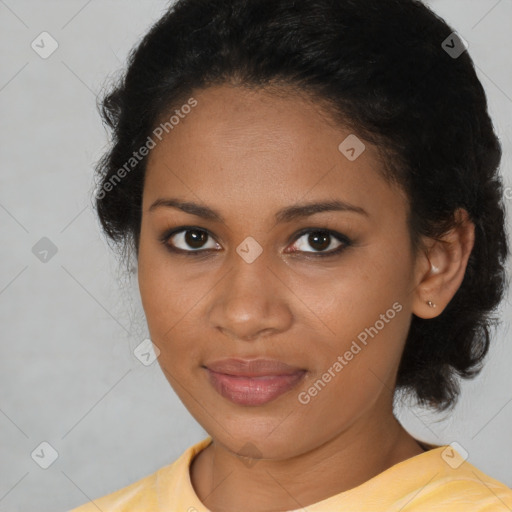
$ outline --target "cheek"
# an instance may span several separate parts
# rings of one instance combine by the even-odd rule
[[[330,324],[336,336],[324,337],[324,341],[317,344],[311,367],[313,380],[327,378],[330,382],[332,374],[337,376],[331,380],[340,386],[338,392],[343,394],[350,389],[350,393],[360,394],[368,384],[368,378],[378,384],[377,378],[386,383],[392,377],[400,359],[410,323],[410,317],[405,306],[398,301],[393,303],[384,301],[379,304],[374,304],[363,313],[359,311],[357,315],[338,314],[336,324],[333,319]]]
[[[181,297],[174,291],[180,288],[176,280],[176,272],[172,272],[172,268],[162,257],[159,250],[141,236],[138,261],[138,282],[141,300],[150,332],[155,337],[161,338],[163,334],[173,326],[180,311]]]
[[[394,251],[388,244],[387,251],[375,245],[353,260],[349,266],[350,272],[345,271],[334,273],[322,303],[318,305],[321,318],[331,331],[332,336],[324,336],[322,364],[327,369],[334,364],[338,356],[342,356],[347,362],[340,374],[344,375],[343,379],[337,378],[338,382],[347,378],[352,385],[356,380],[369,378],[379,384],[377,379],[388,380],[399,362],[411,320],[408,270],[410,263],[407,253],[398,249]],[[356,395],[364,391],[360,389],[355,391]]]
[[[179,369],[188,370],[187,361],[197,361],[200,356],[199,351],[201,344],[198,325],[194,318],[195,311],[200,305],[201,298],[205,293],[199,282],[183,278],[183,274],[178,267],[173,267],[171,262],[158,250],[141,241],[139,252],[138,277],[138,282],[141,299],[151,339],[160,350],[159,363],[165,371],[177,374]]]
[[[378,399],[392,400],[394,381],[409,323],[406,310],[395,302],[395,309],[392,304],[377,311],[384,316],[385,320],[372,314],[366,319],[344,316],[337,326],[339,334],[336,339],[331,341],[322,358],[321,364],[317,365],[301,391],[300,400],[302,410],[309,424],[321,425],[322,432],[335,432],[339,425],[352,421],[371,409]],[[336,411],[327,415],[326,411]]]
[[[140,271],[139,285],[141,300],[149,329],[155,343],[158,342],[163,345],[167,344],[174,336],[191,306],[187,307],[188,303],[183,292],[177,293],[176,290],[180,290],[169,277],[158,272],[154,268],[152,272]]]

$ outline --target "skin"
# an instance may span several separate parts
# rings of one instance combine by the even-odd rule
[[[409,203],[400,189],[385,182],[378,171],[381,165],[375,148],[368,144],[356,161],[349,161],[337,147],[352,132],[327,120],[314,103],[291,93],[286,96],[224,85],[194,92],[198,105],[150,152],[145,183],[138,263],[139,288],[151,338],[160,351],[159,363],[168,380],[191,414],[213,438],[213,443],[195,457],[190,468],[191,481],[200,500],[212,511],[281,511],[305,507],[363,483],[397,463],[424,451],[393,415],[392,402],[396,374],[413,313],[427,319],[440,314],[460,286],[474,241],[474,227],[463,210],[458,211],[462,223],[440,242],[424,239],[424,247],[413,255],[406,220]],[[203,364],[226,357],[273,358],[308,371],[299,386],[262,406],[237,406],[218,394],[209,383]],[[365,329],[371,326],[397,302],[403,307],[308,404],[299,403],[298,394],[309,389]],[[168,229],[188,225],[210,231],[202,245],[211,251],[200,257],[172,254],[158,238]],[[275,211],[294,204],[339,199],[364,209],[367,215],[349,211],[327,211],[276,225]],[[319,249],[308,242],[308,235],[294,236],[302,228],[334,230],[353,240],[340,254],[324,258],[311,256]],[[171,207],[149,208],[154,201],[165,196],[200,203],[218,211],[225,221],[209,220]],[[263,253],[249,264],[235,250],[250,235],[260,244]],[[182,233],[166,242],[189,252],[199,249],[186,243]],[[332,236],[324,253],[339,247],[340,242]]]

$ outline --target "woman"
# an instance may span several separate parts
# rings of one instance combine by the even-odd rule
[[[124,257],[135,256],[142,303],[160,366],[180,399],[210,436],[186,450],[178,460],[130,486],[74,510],[79,511],[311,511],[494,511],[512,509],[512,490],[470,464],[461,444],[434,446],[413,438],[393,415],[393,398],[406,391],[421,404],[441,411],[454,407],[459,391],[457,378],[477,375],[489,346],[489,314],[499,303],[504,291],[504,262],[508,254],[499,168],[501,150],[487,111],[486,98],[463,40],[442,20],[417,0],[180,0],[151,29],[131,55],[126,75],[103,100],[103,114],[114,135],[114,144],[98,165],[97,211],[106,234],[121,248]]]

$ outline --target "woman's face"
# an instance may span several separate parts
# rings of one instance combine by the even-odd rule
[[[221,85],[194,93],[197,105],[172,128],[150,152],[144,188],[138,275],[141,296],[152,341],[160,349],[159,363],[178,396],[204,429],[216,440],[234,452],[252,451],[255,456],[273,458],[292,457],[318,447],[344,432],[354,436],[373,434],[391,414],[392,392],[399,361],[409,327],[417,273],[406,223],[407,203],[403,194],[380,178],[376,150],[367,143],[364,149],[348,130],[327,123],[314,105],[291,94],[285,97]],[[244,360],[265,359],[284,364],[271,366],[247,364],[217,366],[213,363],[231,358]],[[338,208],[302,208],[310,204],[339,202]],[[189,204],[188,209],[170,205],[170,200]]]

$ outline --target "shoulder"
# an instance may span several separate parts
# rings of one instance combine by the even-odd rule
[[[173,464],[161,468],[156,472],[112,493],[97,499],[92,500],[85,504],[72,510],[71,512],[98,512],[98,510],[106,512],[122,512],[134,510],[138,510],[138,507],[147,507],[148,510],[156,509],[158,494],[157,490],[159,481],[167,474],[171,473]]]
[[[423,456],[426,471],[421,475],[421,479],[417,481],[418,487],[400,500],[404,512],[444,512],[448,510],[452,512],[504,512],[512,510],[512,488],[486,474],[470,463],[459,453],[450,446],[445,446],[433,450]]]
[[[109,512],[117,512],[152,511],[167,510],[171,505],[183,500],[188,501],[192,490],[189,471],[190,464],[195,455],[211,442],[212,438],[208,437],[186,449],[179,458],[169,465],[164,466],[153,473],[127,486],[112,493],[97,499],[91,500],[87,503],[69,512]]]

